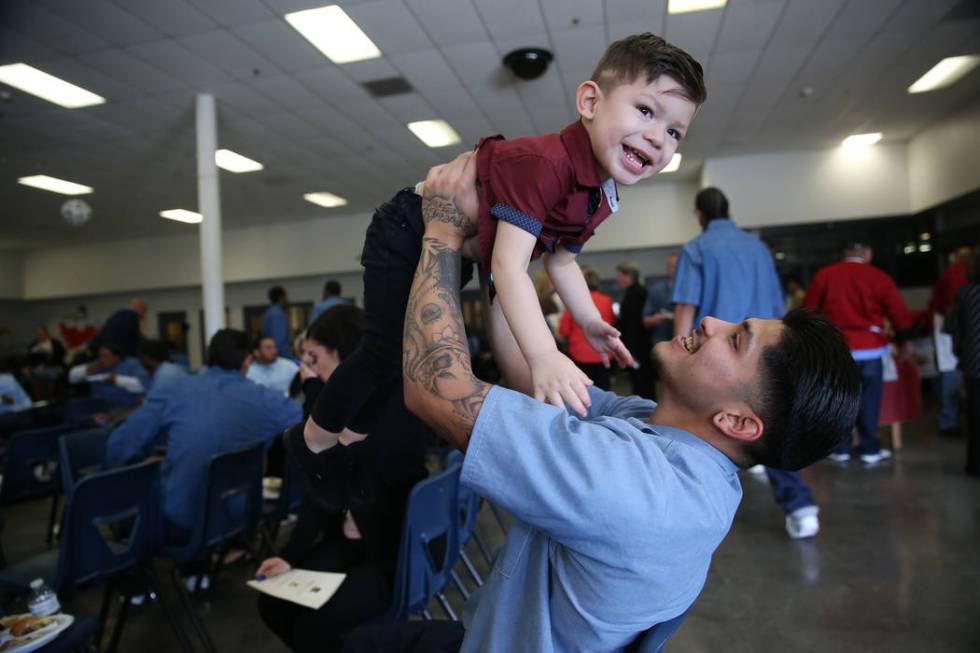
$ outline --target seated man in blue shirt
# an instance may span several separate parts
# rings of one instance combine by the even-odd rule
[[[278,391],[288,397],[291,384],[299,369],[296,363],[279,355],[275,340],[269,336],[262,335],[254,339],[253,346],[253,359],[245,378],[258,384]]]
[[[260,440],[270,445],[284,429],[301,420],[303,414],[299,404],[277,392],[246,380],[244,375],[251,361],[249,342],[246,333],[233,329],[222,329],[213,336],[208,347],[208,367],[204,372],[169,383],[151,393],[142,407],[111,433],[106,449],[106,467],[120,467],[139,455],[159,434],[163,434],[165,445],[163,505],[168,541],[181,545],[187,538],[200,514],[204,490],[204,480],[210,459],[215,455],[236,450]]]
[[[112,342],[99,346],[97,358],[93,361],[72,367],[69,372],[69,382],[73,384],[89,382],[92,396],[105,399],[111,409],[129,408],[139,403],[150,386],[150,377],[147,371],[135,357],[127,355]]]
[[[460,248],[473,229],[451,203],[429,198],[422,208],[427,227],[405,319],[403,366],[406,405],[465,454],[461,482],[513,514],[516,518],[467,628],[463,651],[615,651],[629,645],[654,626],[683,617],[702,589],[713,552],[727,533],[742,494],[736,469],[758,463],[795,470],[825,456],[850,430],[858,407],[859,385],[856,367],[837,328],[811,312],[795,311],[778,320],[749,319],[737,325],[707,318],[692,333],[658,344],[654,351],[662,382],[660,403],[589,388],[591,404],[585,419],[527,396],[529,375],[519,350],[497,351],[497,363],[515,391],[481,382],[471,371],[459,300]],[[469,207],[473,183],[457,185],[462,156],[448,171],[433,169],[425,183],[425,192],[453,198],[458,206]]]
[[[8,360],[2,359],[0,362],[0,414],[11,412],[16,412],[25,410],[31,407],[32,403],[31,398],[25,391],[16,378],[11,372]]]

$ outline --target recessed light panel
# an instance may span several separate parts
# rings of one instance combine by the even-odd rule
[[[955,83],[980,63],[980,55],[962,55],[964,56],[949,57],[942,60],[927,72],[908,88],[908,92],[913,94],[931,91],[950,86]]]
[[[285,14],[285,20],[315,47],[334,63],[341,64],[381,57],[382,53],[372,41],[346,13],[337,4]]]
[[[304,194],[303,198],[310,202],[326,208],[333,208],[343,206],[347,204],[347,200],[343,198],[328,192],[317,192]]]
[[[226,149],[220,149],[215,152],[215,162],[217,166],[225,170],[235,173],[246,173],[261,170],[265,167],[258,162]]]
[[[428,120],[409,123],[407,126],[413,133],[417,137],[429,147],[435,148],[458,144],[461,140],[457,132],[444,120]]]
[[[17,63],[0,66],[0,82],[36,96],[66,108],[78,108],[106,103],[105,98],[80,87],[53,76],[38,69],[23,63]]]
[[[668,5],[668,14],[678,14],[708,10],[720,8],[726,6],[727,0],[669,0]]]
[[[160,212],[160,216],[167,219],[190,224],[197,224],[203,222],[203,216],[199,213],[183,209],[172,209],[170,210],[165,210]]]
[[[856,147],[869,146],[874,144],[881,140],[883,134],[879,132],[872,133],[856,134],[849,136],[843,140],[841,146],[845,148],[852,148]]]
[[[24,185],[65,195],[81,195],[93,192],[93,188],[88,186],[67,181],[45,175],[36,175],[18,178],[18,183]]]

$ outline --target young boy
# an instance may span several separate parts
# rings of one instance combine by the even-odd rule
[[[589,402],[586,386],[592,383],[556,346],[544,320],[526,269],[529,261],[543,255],[545,267],[561,297],[595,349],[607,360],[610,354],[625,366],[633,362],[614,328],[602,321],[574,257],[600,224],[618,209],[617,183],[632,184],[658,173],[670,160],[706,94],[701,66],[687,53],[648,32],[611,43],[591,78],[576,89],[576,107],[581,118],[559,133],[507,141],[498,136],[483,139],[476,150],[477,186],[456,201],[462,213],[477,217],[479,243],[478,262],[490,305],[490,339],[495,352],[518,347],[527,365],[536,398],[585,414]],[[362,262],[365,268],[365,316],[368,324],[361,350],[352,355],[321,393],[307,426],[307,442],[350,428],[340,442],[366,432],[382,397],[399,382],[403,314],[420,252],[422,230],[420,197],[407,188],[377,211],[367,232]]]

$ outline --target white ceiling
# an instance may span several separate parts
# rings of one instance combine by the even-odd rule
[[[905,88],[943,56],[980,52],[980,2],[967,0],[731,0],[723,10],[667,16],[665,0],[340,0],[340,4],[383,51],[383,58],[335,66],[284,22],[284,13],[325,4],[330,0],[3,0],[0,4],[0,64],[25,62],[106,97],[105,105],[69,111],[11,88],[0,110],[0,247],[21,247],[184,233],[195,228],[158,218],[162,208],[196,208],[194,96],[204,91],[219,98],[219,144],[264,163],[264,171],[241,175],[221,173],[224,226],[233,227],[367,211],[438,164],[493,132],[513,136],[556,131],[573,119],[572,95],[610,41],[641,30],[658,33],[688,50],[705,66],[709,96],[682,148],[688,173],[705,157],[719,154],[825,147],[856,131],[883,131],[887,140],[904,140],[980,94],[980,69],[949,90],[909,96]],[[42,173],[93,186],[93,221],[75,230],[63,224],[58,210],[65,197],[15,184],[19,176]],[[530,82],[517,81],[499,62],[510,49],[531,45],[552,49],[556,59],[544,77]],[[409,121],[444,117],[462,134],[463,146],[433,150],[422,144],[404,126]],[[413,93],[374,100],[359,83],[402,75],[416,89]],[[323,210],[302,200],[302,193],[324,190],[349,198],[349,206]],[[810,97],[800,97],[804,86],[814,89]]]

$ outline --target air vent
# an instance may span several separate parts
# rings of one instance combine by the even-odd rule
[[[376,80],[365,82],[362,85],[372,96],[378,98],[414,92],[414,88],[403,77],[393,77],[384,79]]]

